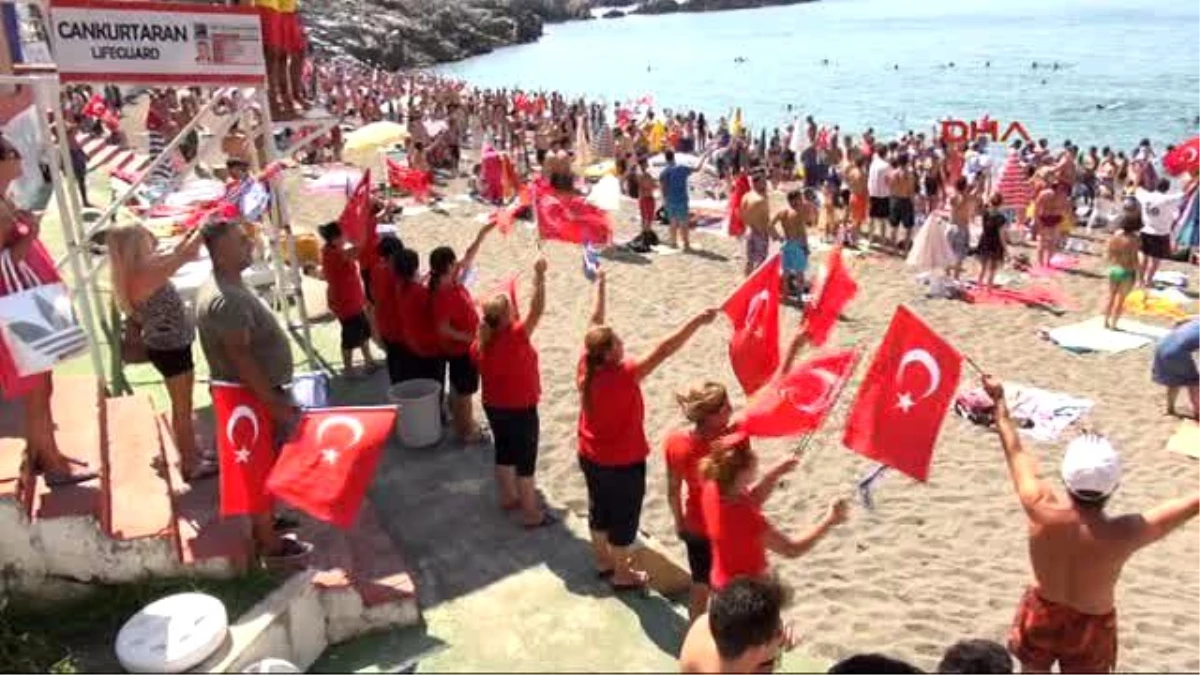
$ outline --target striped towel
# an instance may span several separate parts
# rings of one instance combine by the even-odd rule
[[[1033,199],[1033,189],[1030,183],[1026,180],[1024,167],[1015,153],[1009,156],[1003,169],[1000,180],[998,189],[1003,199],[1004,207],[1014,209],[1020,214],[1024,212],[1028,205]]]

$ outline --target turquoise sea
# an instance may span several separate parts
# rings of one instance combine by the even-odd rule
[[[869,126],[886,133],[929,129],[942,118],[1020,120],[1032,136],[1128,149],[1144,136],[1161,146],[1197,134],[1196,116],[1200,113],[1200,4],[1193,0],[823,0],[796,6],[697,14],[642,16],[548,25],[542,40],[438,68],[478,85],[553,89],[613,101],[653,93],[657,108],[696,109],[718,117],[741,105],[751,126],[780,124],[791,118],[786,106],[856,134]]]

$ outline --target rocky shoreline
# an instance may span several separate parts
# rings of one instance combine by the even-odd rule
[[[627,10],[610,9],[605,18],[622,18],[616,14],[657,14],[717,11],[797,4],[816,0],[691,0],[682,4],[672,0],[647,0],[641,3],[628,0],[306,0],[301,8],[310,40],[316,53],[328,58],[347,58],[387,70],[424,67],[487,53],[504,46],[534,42],[541,37],[546,23],[593,19],[593,8],[631,8]]]

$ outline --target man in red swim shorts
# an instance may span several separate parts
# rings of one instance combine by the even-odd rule
[[[1004,399],[1002,383],[985,375],[983,385],[995,404],[995,419],[1014,487],[1029,520],[1029,551],[1035,582],[1024,592],[1009,635],[1009,649],[1022,664],[1023,672],[1049,672],[1057,661],[1062,673],[1111,673],[1116,667],[1118,641],[1114,590],[1124,564],[1137,551],[1162,538],[1197,515],[1200,504],[1200,494],[1169,500],[1143,513],[1111,517],[1103,511],[1105,503],[1115,490],[1121,478],[1120,459],[1108,441],[1096,435],[1082,435],[1069,444],[1061,466],[1061,477],[1069,498],[1063,500],[1049,485],[1039,479],[1036,458],[1024,452]]]

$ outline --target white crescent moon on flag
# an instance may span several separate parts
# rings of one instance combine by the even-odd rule
[[[239,420],[243,418],[248,419],[252,425],[253,433],[252,438],[249,445],[253,445],[259,436],[259,422],[256,415],[252,409],[245,405],[240,405],[235,407],[226,423],[226,435],[230,443],[236,443],[233,437],[233,432]]]
[[[797,403],[792,389],[788,389],[781,392],[783,398],[799,411],[815,414],[828,405],[833,395],[833,390],[837,383],[837,376],[824,368],[818,368],[811,371],[811,375],[815,376],[824,383],[824,388],[821,394],[812,401],[802,405]]]
[[[768,291],[764,289],[754,296],[748,305],[744,323],[747,326],[756,326],[762,313],[766,311],[770,296]]]
[[[349,447],[358,443],[362,438],[364,434],[364,430],[361,423],[355,418],[343,415],[336,415],[325,418],[318,426],[316,439],[317,443],[321,442],[326,431],[330,428],[336,426],[343,426],[351,430],[353,434],[353,439],[343,447]]]
[[[920,364],[928,371],[930,382],[928,389],[920,398],[926,398],[933,394],[941,385],[941,374],[940,369],[936,361],[928,351],[921,349],[914,349],[906,352],[900,361],[896,376],[897,382],[901,379],[907,365],[914,362]]]

